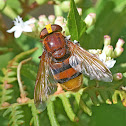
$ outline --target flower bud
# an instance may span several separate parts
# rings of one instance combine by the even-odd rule
[[[111,41],[111,37],[107,35],[105,35],[104,38],[104,46],[106,46],[110,45]]]
[[[67,25],[66,27],[66,23],[64,23],[60,26],[62,26],[63,30],[65,33],[65,35],[69,35],[69,31]]]
[[[40,22],[41,21],[44,23],[48,22],[48,20],[45,15],[41,15],[38,17]]]
[[[124,45],[125,41],[123,39],[119,38],[116,44],[117,49],[118,47],[122,47]]]
[[[38,24],[38,31],[40,32],[44,27],[44,22],[43,21],[39,21]]]
[[[113,79],[116,81],[121,80],[123,76],[122,73],[117,73],[113,75]]]
[[[82,9],[81,8],[77,8],[79,15],[82,15]]]
[[[55,20],[55,16],[54,15],[50,15],[49,14],[48,19],[51,25],[52,24],[53,24]]]
[[[68,12],[70,7],[70,1],[63,1],[61,4],[61,8],[64,12]]]
[[[54,23],[62,26],[62,25],[64,22],[64,18],[62,16],[58,16],[55,21]]]
[[[37,19],[33,17],[28,20],[29,21],[34,24],[37,20],[35,20]]]
[[[84,21],[85,21],[85,22],[87,26],[88,27],[92,26],[95,22],[96,20],[96,14],[95,13],[92,13],[88,14]]]
[[[124,49],[121,47],[116,47],[114,51],[113,57],[116,58],[114,57],[119,57],[122,53]]]
[[[112,57],[113,51],[113,46],[109,45],[107,46],[105,46],[103,50],[103,53],[104,51],[107,57]]]

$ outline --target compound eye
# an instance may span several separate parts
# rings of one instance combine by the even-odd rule
[[[45,28],[44,27],[40,33],[40,38],[43,39],[48,35],[47,29]]]
[[[56,24],[52,24],[54,25],[51,25],[53,33],[54,32],[61,32],[62,31],[62,27]]]
[[[42,29],[41,33],[40,31],[40,38],[43,39],[49,34],[53,33],[54,32],[61,32],[62,31],[62,27],[56,24],[50,25],[52,24],[47,24],[49,25],[46,25],[46,27]]]

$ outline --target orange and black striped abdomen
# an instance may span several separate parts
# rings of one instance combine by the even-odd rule
[[[81,74],[82,73],[78,72],[74,69],[73,69],[69,63],[69,56],[68,58],[61,62],[56,62],[52,61],[51,66],[53,73],[54,78],[56,79],[58,83],[62,83],[61,84],[66,82],[74,78],[75,78]]]

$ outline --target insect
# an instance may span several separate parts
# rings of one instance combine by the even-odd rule
[[[83,78],[82,74],[89,76],[91,80],[92,79],[101,80],[107,82],[111,82],[113,78],[112,79],[112,75],[110,71],[103,62],[98,59],[98,58],[81,47],[78,44],[74,43],[68,39],[61,33],[62,29],[62,27],[58,25],[54,24],[53,25],[49,24],[41,31],[40,36],[40,38],[43,39],[44,51],[42,54],[40,61],[34,92],[34,100],[37,107],[42,109],[43,110],[45,109],[47,100],[49,96],[50,95],[54,93],[56,88],[57,88],[57,83],[59,83],[64,89],[73,91],[78,89],[81,87]]]

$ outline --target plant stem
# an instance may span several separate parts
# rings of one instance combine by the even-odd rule
[[[12,19],[13,20],[16,16],[17,18],[17,14],[11,9],[13,8],[10,8],[10,7],[6,5],[6,6],[3,11],[4,14]]]
[[[22,7],[23,11],[20,15],[21,17],[25,17],[27,14],[28,13],[32,10],[38,7],[40,5],[36,2],[33,2],[29,7],[28,2],[27,0],[27,4],[22,2],[20,2]]]
[[[22,65],[27,62],[31,60],[32,58],[31,57],[29,58],[24,60],[20,62],[17,68],[17,78],[20,90],[20,95],[21,97],[25,97],[26,95],[26,94],[23,88],[23,85],[22,85],[20,73]]]

